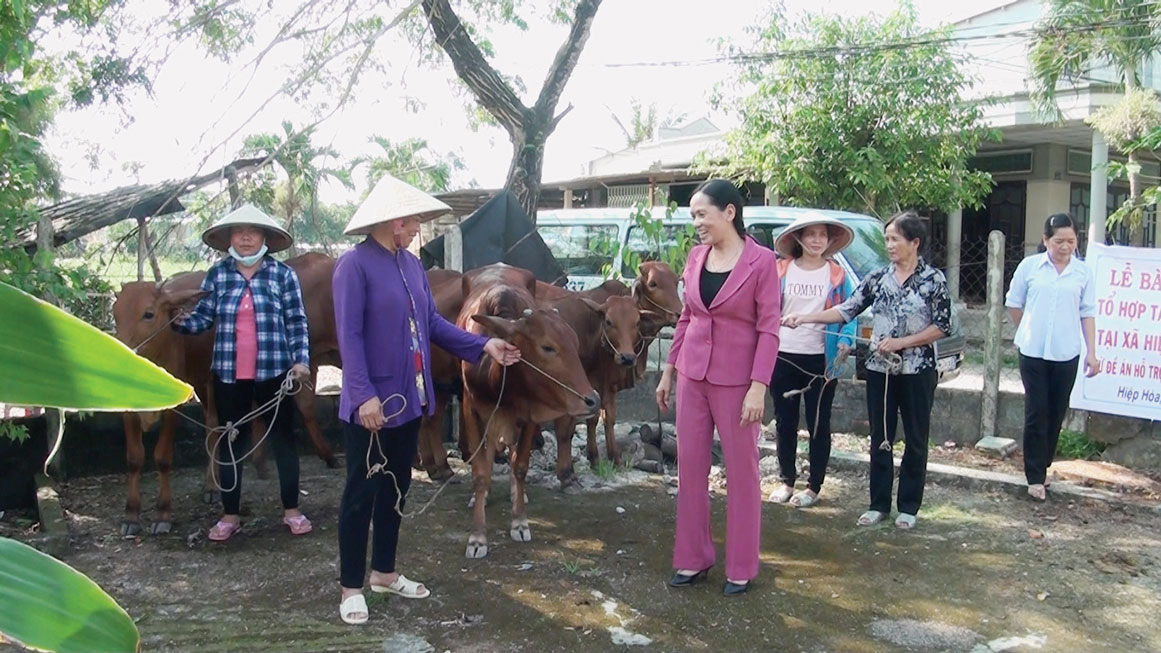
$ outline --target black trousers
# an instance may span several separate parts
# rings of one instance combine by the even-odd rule
[[[292,397],[286,396],[281,401],[272,423],[269,413],[264,416],[270,432],[268,439],[274,454],[279,477],[281,502],[285,509],[297,508],[299,496],[299,461],[294,442],[293,430],[295,407]],[[284,377],[280,376],[264,381],[243,380],[227,384],[214,375],[213,386],[219,424],[224,427],[227,422],[236,422],[254,409],[275,398]],[[241,428],[231,447],[224,436],[220,441],[216,456],[219,463],[219,484],[231,490],[222,492],[223,513],[230,515],[239,515],[243,463],[231,464],[232,457],[241,457],[249,450],[251,429],[248,423]]]
[[[886,513],[890,512],[894,473],[892,452],[881,450],[880,446],[886,437],[894,443],[897,422],[901,417],[905,438],[905,448],[900,468],[897,506],[900,513],[917,514],[922,502],[927,460],[931,412],[938,375],[934,368],[929,368],[914,374],[889,375],[868,370],[866,374],[867,403],[871,431],[870,472],[870,509]]]
[[[793,487],[797,479],[796,456],[800,404],[805,403],[807,427],[811,434],[809,449],[809,471],[808,488],[819,493],[824,480],[832,445],[830,418],[837,380],[823,380],[826,363],[824,354],[800,354],[780,352],[773,372],[770,389],[774,403],[776,422],[777,448],[782,482]],[[785,397],[785,392],[798,390],[808,388],[806,392]]]
[[[344,422],[344,443],[346,455],[347,479],[340,505],[339,528],[340,568],[341,586],[353,589],[363,587],[369,524],[374,523],[371,560],[371,570],[387,573],[394,572],[401,519],[395,508],[397,483],[401,494],[400,511],[404,508],[406,495],[411,482],[412,463],[416,454],[420,419],[415,419],[398,427],[380,430],[378,447],[372,442],[371,433],[361,426]],[[367,479],[367,454],[371,446],[371,465],[384,462],[379,453],[380,446],[387,461],[384,466],[396,477],[395,484],[386,473],[378,473]]]
[[[1019,367],[1025,391],[1024,466],[1027,481],[1029,485],[1045,483],[1047,470],[1053,462],[1063,421],[1069,406],[1069,399],[1075,380],[1080,357],[1060,362],[1025,356],[1021,354],[1019,358]]]

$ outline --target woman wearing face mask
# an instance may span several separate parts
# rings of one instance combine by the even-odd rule
[[[1095,282],[1091,269],[1073,256],[1077,246],[1077,235],[1074,220],[1067,214],[1054,214],[1046,220],[1043,238],[1045,251],[1025,258],[1016,269],[1005,302],[1012,320],[1017,326],[1015,341],[1020,353],[1020,371],[1025,390],[1024,465],[1029,495],[1040,502],[1046,499],[1047,471],[1053,461],[1060,432],[1075,379],[1081,353],[1085,352],[1085,374],[1090,377],[1099,373],[1099,362],[1095,353]]]
[[[770,387],[775,406],[777,447],[782,483],[770,494],[769,501],[805,508],[817,502],[829,460],[831,445],[830,415],[837,380],[843,376],[842,366],[854,341],[855,324],[852,320],[844,325],[810,326],[794,329],[783,327],[780,332],[780,347]],[[843,268],[831,258],[853,241],[853,230],[838,220],[816,212],[807,212],[784,229],[775,242],[775,249],[783,257],[777,262],[782,291],[781,306],[784,313],[808,313],[822,311],[842,304],[854,289]],[[803,401],[809,440],[809,476],[807,488],[795,495],[797,438],[800,405]]]
[[[715,426],[720,437],[728,480],[725,596],[743,594],[759,570],[761,506],[757,441],[766,392],[778,353],[780,296],[775,254],[746,236],[742,213],[743,202],[739,191],[727,180],[710,180],[700,185],[691,198],[690,209],[701,243],[690,252],[683,276],[686,297],[666,365],[656,391],[658,407],[667,412],[672,398],[676,372],[679,494],[671,587],[689,586],[704,577],[717,558],[711,533],[708,483]]]
[[[476,362],[485,352],[503,366],[519,361],[520,351],[504,341],[466,333],[438,314],[422,265],[407,249],[418,233],[420,224],[450,211],[446,204],[390,176],[383,176],[347,225],[345,234],[368,237],[337,260],[333,280],[336,327],[344,367],[338,419],[343,422],[347,477],[340,507],[339,526],[341,592],[340,617],[348,624],[364,624],[369,617],[363,589],[369,525],[373,522],[370,590],[419,600],[430,595],[429,588],[396,572],[396,556],[403,505],[410,483],[421,416],[431,414],[434,403],[430,363],[431,342],[465,360]]]
[[[174,323],[175,330],[194,335],[216,326],[212,363],[214,397],[220,426],[240,420],[256,406],[262,406],[275,398],[286,375],[299,379],[309,376],[309,342],[307,320],[299,279],[293,269],[269,255],[289,248],[292,238],[276,221],[249,203],[233,211],[204,232],[202,238],[206,245],[229,254],[209,269],[200,289],[206,293],[189,316]],[[278,469],[285,524],[295,536],[311,532],[312,524],[299,509],[299,461],[293,438],[294,403],[289,395],[283,397],[270,424],[270,439]],[[249,450],[249,428],[240,428],[234,441],[223,435],[216,450],[224,516],[209,530],[208,538],[213,541],[226,541],[240,529],[241,464],[234,461]]]
[[[789,314],[782,319],[785,326],[795,328],[805,324],[850,322],[870,306],[872,310],[874,354],[867,359],[866,385],[868,414],[871,431],[870,508],[857,519],[860,526],[875,525],[890,513],[894,469],[892,451],[897,421],[902,420],[906,442],[899,475],[896,528],[909,529],[915,527],[925,484],[931,410],[938,377],[932,343],[950,333],[951,303],[943,274],[919,256],[928,236],[923,222],[914,212],[906,211],[891,218],[885,226],[885,242],[890,264],[867,275],[845,303],[821,312]]]

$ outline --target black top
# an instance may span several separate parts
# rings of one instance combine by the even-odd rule
[[[703,266],[700,277],[700,294],[704,305],[708,308],[724,285],[731,271],[721,272],[712,272]]]

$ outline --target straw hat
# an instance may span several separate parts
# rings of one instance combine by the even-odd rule
[[[793,258],[794,247],[798,242],[794,234],[810,226],[821,224],[827,226],[830,237],[830,244],[823,253],[823,258],[828,258],[850,245],[854,238],[853,229],[837,219],[815,211],[807,211],[799,216],[779,234],[775,242],[775,250],[784,257]]]
[[[364,200],[350,220],[343,232],[348,235],[367,235],[378,224],[390,221],[415,216],[422,222],[427,222],[451,211],[451,206],[412,186],[389,175],[384,175]]]
[[[202,239],[205,244],[214,249],[221,251],[227,251],[230,246],[230,231],[231,227],[243,225],[259,227],[265,232],[265,240],[269,253],[276,253],[289,248],[293,241],[291,235],[272,218],[258,208],[251,204],[245,204],[229,213],[203,232]]]

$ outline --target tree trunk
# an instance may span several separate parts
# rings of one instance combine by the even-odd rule
[[[458,77],[472,92],[480,106],[491,113],[510,135],[514,148],[514,154],[505,186],[514,193],[529,216],[535,221],[539,200],[544,148],[547,138],[571,107],[556,115],[556,107],[564,88],[579,59],[601,0],[579,0],[568,36],[557,52],[535,104],[531,107],[525,106],[508,83],[491,65],[471,37],[473,30],[465,28],[447,0],[423,0],[423,9],[438,43],[451,60]]]
[[[1139,165],[1136,151],[1127,151],[1129,173],[1130,199],[1132,209],[1127,217],[1129,228],[1129,243],[1134,246],[1144,246],[1144,208],[1141,204],[1141,198],[1140,175],[1137,169]],[[1125,90],[1126,96],[1139,86],[1134,68],[1127,68],[1125,72]],[[1136,141],[1142,135],[1134,133],[1132,141]]]
[[[522,136],[513,138],[514,153],[505,185],[518,199],[525,212],[535,221],[539,202],[542,173],[544,141],[528,141]],[[535,133],[533,137],[539,136],[543,133]]]

